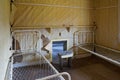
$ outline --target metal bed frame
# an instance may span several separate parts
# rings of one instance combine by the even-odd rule
[[[95,34],[94,36],[94,31],[90,30],[92,31],[88,30],[90,31],[79,31],[81,30],[77,31],[74,33],[74,41],[73,39],[74,44],[73,42],[74,46],[76,46],[85,51],[97,56],[110,62],[115,64],[116,65],[120,66],[120,51],[116,50],[110,48],[95,44],[95,40],[94,42],[95,39],[94,38]]]
[[[9,61],[6,75],[5,79],[8,80],[63,80],[68,79],[66,80],[71,80],[71,75],[70,77],[69,73],[65,72],[59,73],[50,62],[46,57],[45,55],[38,51],[37,50],[36,48],[38,44],[37,43],[40,34],[39,31],[35,30],[17,30],[19,31],[14,31],[12,34],[12,38],[13,36],[15,40],[14,44],[14,48],[13,52],[14,54],[10,57],[10,61]],[[66,75],[67,77],[68,78],[64,78],[63,75]],[[18,44],[20,47],[20,49],[17,49]],[[18,40],[19,44],[17,42]]]

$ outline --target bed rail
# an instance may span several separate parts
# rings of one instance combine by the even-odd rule
[[[80,46],[78,47],[88,52],[90,52],[90,53],[95,55],[105,60],[107,60],[107,61],[112,63],[120,67],[120,51],[114,50],[110,48],[106,48],[106,47],[94,44],[93,43],[93,47],[89,47],[86,45],[88,47],[82,46]],[[100,48],[104,49],[100,51],[99,47]],[[112,52],[113,53],[108,53],[110,52]],[[109,51],[109,52],[108,52],[108,51]]]
[[[75,46],[85,44],[90,44],[95,42],[94,39],[94,31],[84,31],[78,30],[80,31],[76,31],[73,35],[73,45]]]
[[[85,51],[95,55],[103,59],[107,60],[107,61],[115,64],[119,66],[120,66],[120,51],[119,51],[106,47],[95,44],[94,37],[94,31],[78,31],[74,33],[74,39],[73,43],[74,41],[74,46],[76,46]]]
[[[7,67],[6,74],[5,75],[5,79],[3,80],[12,80],[11,77],[12,74],[10,73],[12,72],[11,69],[11,61],[9,60]]]
[[[71,80],[71,75],[70,77],[69,73],[65,72],[61,72],[63,73],[60,73],[49,76],[39,79],[35,79],[38,80],[47,80],[52,79],[59,76],[66,75],[68,76],[68,80]]]

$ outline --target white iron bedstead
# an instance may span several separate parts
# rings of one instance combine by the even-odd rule
[[[18,30],[20,31],[15,31],[12,33],[12,37],[14,37],[14,44],[13,48],[14,50],[14,54],[10,57],[10,61],[9,62],[7,71],[5,79],[8,80],[65,80],[65,78],[61,75],[66,75],[68,76],[67,80],[71,80],[71,78],[69,74],[70,73],[65,72],[61,73],[58,72],[50,62],[48,59],[48,57],[46,58],[47,54],[46,56],[47,52],[46,54],[42,54],[37,48],[37,46],[40,44],[36,44],[39,42],[37,42],[40,36],[40,35],[39,31],[35,30]]]
[[[80,47],[79,48],[86,51],[99,57],[106,60],[119,66],[120,66],[120,51],[116,50],[110,48],[95,44],[95,38],[94,40],[95,34],[94,36],[94,31],[88,30],[90,31],[85,30],[87,31],[79,31],[81,30],[77,31],[74,33],[74,41],[73,39],[74,44],[73,42],[74,46]]]

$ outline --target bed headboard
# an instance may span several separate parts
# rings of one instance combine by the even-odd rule
[[[75,46],[79,45],[88,44],[94,43],[94,31],[86,30],[87,31],[78,30],[80,31],[76,31],[73,36],[73,45]]]
[[[40,35],[39,31],[35,30],[15,30],[17,31],[13,31],[12,34],[12,49],[16,51],[25,52],[32,51],[36,51],[37,49],[37,43],[39,39],[39,35]]]

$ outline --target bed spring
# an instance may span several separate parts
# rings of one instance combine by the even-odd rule
[[[62,75],[66,75],[69,77],[67,78],[66,79],[66,80],[71,80],[71,78],[69,74],[67,73],[59,73],[49,61],[45,54],[41,53],[39,49],[40,49],[40,43],[38,43],[40,36],[40,32],[36,30],[17,30],[12,33],[13,43],[12,41],[13,45],[12,48],[13,52],[12,56],[11,56],[9,61],[7,70],[5,80],[38,80],[36,79],[41,80],[65,80],[65,79]]]
[[[71,80],[71,78],[69,74],[70,73],[62,72],[64,73],[59,73],[51,64],[45,57],[45,56],[39,53],[29,53],[27,54],[18,54],[11,56],[9,64],[9,69],[8,67],[9,71],[8,69],[9,72],[7,72],[7,79],[5,80],[65,80],[64,77],[61,75],[66,75],[69,77],[66,80]],[[21,62],[15,60],[17,59],[14,58],[20,58],[22,56],[26,56],[26,58],[30,58]]]

